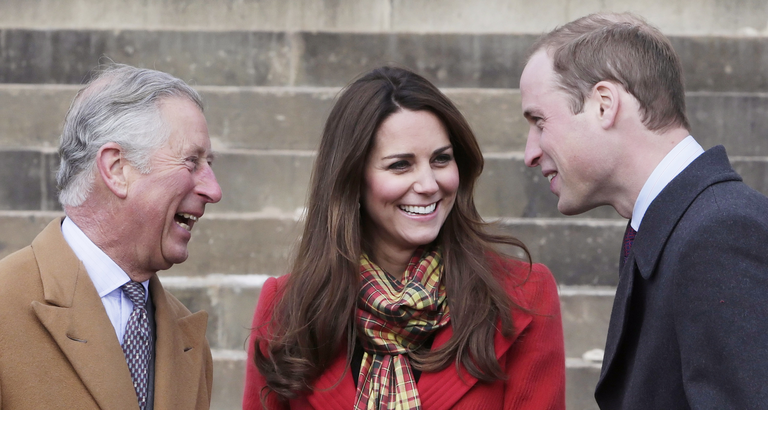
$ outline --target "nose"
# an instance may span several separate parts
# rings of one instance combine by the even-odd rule
[[[416,180],[413,185],[414,192],[421,194],[430,195],[434,194],[439,190],[439,186],[437,182],[434,170],[430,166],[430,168],[421,169],[418,173],[418,176]]]
[[[542,153],[540,146],[538,144],[537,140],[533,131],[529,131],[528,137],[526,143],[524,157],[526,165],[530,167],[535,167],[539,165],[540,160]]]
[[[208,203],[216,203],[220,201],[222,197],[222,192],[212,169],[209,165],[206,165],[204,171],[203,169],[197,184],[196,191],[199,195],[204,197]]]

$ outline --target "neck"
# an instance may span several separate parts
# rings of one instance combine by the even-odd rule
[[[631,218],[637,198],[646,182],[656,168],[672,149],[691,133],[682,127],[660,133],[645,130],[633,137],[627,137],[626,141],[629,148],[628,156],[623,173],[619,173],[624,180],[621,184],[621,192],[617,194],[617,198],[612,204],[615,210],[624,218]]]
[[[377,247],[373,246],[369,255],[373,262],[396,278],[401,279],[413,254],[416,249],[404,249],[381,246]]]
[[[141,271],[130,265],[131,261],[126,255],[127,250],[124,239],[129,237],[121,236],[119,224],[114,224],[107,222],[117,220],[113,210],[114,205],[110,203],[96,203],[90,196],[81,206],[65,208],[65,213],[80,229],[84,234],[125,272],[131,280],[139,282],[147,280],[154,274]]]

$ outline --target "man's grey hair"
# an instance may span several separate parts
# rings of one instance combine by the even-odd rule
[[[111,64],[96,73],[90,81],[75,97],[66,116],[59,147],[60,165],[57,176],[60,203],[65,207],[78,207],[85,201],[92,189],[95,172],[95,161],[98,150],[105,144],[111,142],[119,144],[127,161],[143,173],[149,173],[151,155],[168,141],[170,132],[161,115],[160,104],[164,99],[175,97],[187,98],[203,110],[203,103],[198,93],[183,81],[163,72],[118,64]]]

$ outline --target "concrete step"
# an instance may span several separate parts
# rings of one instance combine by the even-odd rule
[[[213,350],[214,364],[214,373],[213,392],[211,404],[211,409],[222,410],[234,410],[241,409],[244,385],[246,357],[245,352],[241,351],[219,350]],[[569,359],[566,363],[566,409],[578,410],[598,409],[594,397],[594,391],[600,372],[599,365],[581,362],[577,359]]]
[[[169,290],[192,311],[201,310],[208,310],[209,317],[207,337],[212,348],[239,351],[246,349],[246,345],[254,312],[263,283],[269,277],[265,275],[234,275],[214,274],[192,277],[168,276],[163,272],[160,277],[164,287]],[[609,319],[616,287],[598,286],[573,286],[561,285],[559,289],[567,357],[584,359],[591,351],[604,349]]]
[[[714,0],[694,4],[685,0],[657,0],[642,2],[631,0],[590,0],[586,1],[554,0],[535,4],[525,0],[369,0],[220,0],[214,8],[204,0],[145,0],[141,2],[126,2],[114,0],[5,0],[0,8],[0,27],[46,29],[50,28],[133,29],[240,30],[379,32],[434,32],[441,33],[464,32],[478,33],[543,32],[583,15],[600,10],[626,11],[631,10],[644,16],[669,34],[713,34],[750,35],[765,33],[767,4],[759,0]]]
[[[289,270],[291,258],[301,231],[301,223],[288,216],[259,214],[217,215],[207,213],[196,225],[189,246],[190,257],[187,261],[164,272],[168,276],[202,276],[212,274],[283,274]],[[550,268],[560,284],[574,286],[615,286],[618,281],[618,257],[626,222],[620,219],[535,218],[506,218],[498,221],[495,229],[517,237],[527,245],[535,262],[542,262]],[[54,212],[25,212],[1,211],[0,216],[0,258],[28,245],[42,228],[54,217],[61,214]],[[508,253],[517,253],[513,248]]]
[[[290,150],[283,151],[239,150],[225,150],[218,153],[215,170],[224,195],[221,202],[207,207],[208,214],[231,215],[242,213],[285,214],[298,217],[303,211],[314,159],[314,152]],[[549,184],[537,168],[530,168],[525,165],[522,152],[486,153],[484,171],[475,190],[475,202],[481,214],[485,217],[565,218],[557,210],[557,198],[549,189]],[[59,160],[57,154],[48,148],[40,150],[0,150],[0,210],[29,211],[60,210],[56,195],[55,172]],[[746,183],[764,194],[768,194],[768,157],[732,156],[733,167],[743,176]],[[579,215],[576,219],[619,219],[618,214],[609,207],[601,207]]]
[[[416,70],[443,87],[517,88],[528,48],[536,38],[535,34],[493,34],[463,33],[438,34],[388,33],[265,32],[257,31],[141,31],[0,29],[0,83],[45,83],[78,84],[104,56],[118,62],[160,69],[200,85],[341,87],[361,73],[381,64],[399,64]],[[768,57],[768,46],[764,37],[672,36],[671,40],[682,60],[688,91],[723,91],[768,92],[768,78],[759,59]]]
[[[197,86],[206,103],[206,117],[215,150],[316,150],[320,140],[323,125],[340,89],[335,87],[233,87]],[[700,92],[688,92],[686,101],[694,135],[705,148],[720,144],[725,145],[731,156],[768,156],[768,93]],[[63,120],[70,103],[80,86],[74,85],[0,84],[0,149],[57,148]],[[490,153],[523,152],[529,127],[522,116],[519,90],[514,89],[443,88],[444,93],[458,106],[472,127],[483,150]]]
[[[246,213],[233,215],[207,214],[196,224],[189,247],[190,257],[184,264],[175,266],[164,273],[170,276],[201,276],[211,274],[283,274],[289,270],[291,258],[301,231],[301,223],[290,216]],[[618,260],[626,221],[621,219],[551,218],[504,218],[499,220],[496,229],[519,238],[527,245],[535,262],[541,262],[549,267],[560,284],[572,286],[615,286],[618,281]],[[30,212],[0,211],[0,258],[28,245],[41,229],[54,217],[61,214],[56,212]],[[508,253],[517,253],[513,248]]]

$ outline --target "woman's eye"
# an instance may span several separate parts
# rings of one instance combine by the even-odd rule
[[[402,170],[408,168],[409,164],[407,161],[402,160],[400,161],[395,162],[388,166],[388,169],[393,170]]]
[[[443,154],[438,155],[434,158],[434,162],[440,164],[444,164],[449,162],[453,160],[453,156],[450,154],[445,153]]]

